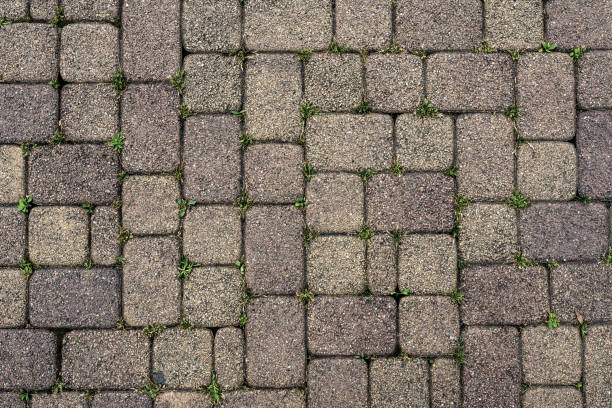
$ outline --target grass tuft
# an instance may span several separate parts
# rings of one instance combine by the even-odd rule
[[[35,268],[33,264],[27,260],[25,259],[24,259],[20,262],[19,267],[25,279],[29,279],[32,274],[33,273]]]
[[[180,69],[177,73],[173,75],[169,78],[171,83],[177,90],[179,94],[182,94],[184,90],[185,86],[184,70]]]
[[[583,57],[586,50],[584,47],[575,47],[569,54],[569,55],[574,63],[579,63]]]
[[[60,84],[58,80],[54,78],[49,83],[53,88],[58,89],[60,88]]]
[[[348,48],[347,48],[340,46],[334,38],[330,43],[329,47],[329,51],[340,54],[340,53],[344,53],[348,51]]]
[[[424,98],[422,103],[419,108],[418,108],[413,112],[417,115],[422,116],[438,116],[439,112],[437,108],[432,107],[430,103],[427,98]]]
[[[64,142],[65,138],[62,130],[59,126],[55,131],[53,136],[49,143],[53,145],[58,145]]]
[[[530,205],[530,200],[519,191],[517,189],[512,195],[506,202],[507,205],[518,210],[520,210]]]
[[[397,229],[390,233],[394,241],[395,246],[398,247],[402,244],[404,236],[405,236],[405,232],[401,230]]]
[[[26,142],[21,144],[22,155],[23,157],[27,157],[30,153],[31,149],[32,149],[38,146],[37,145],[36,143]]]
[[[18,211],[25,213],[28,213],[29,211],[33,206],[32,202],[32,198],[28,195],[25,195],[25,196],[19,199],[18,206]]]
[[[129,240],[133,238],[133,234],[128,230],[122,227],[120,227],[119,235],[119,239],[120,243],[124,244],[128,242]]]
[[[165,326],[163,325],[149,325],[143,329],[143,332],[150,338],[152,338],[159,334],[160,334],[165,330]]]
[[[357,234],[360,239],[365,242],[369,242],[372,238],[373,234],[372,230],[367,225],[363,225],[360,229]]]
[[[145,388],[143,392],[147,394],[151,399],[155,399],[158,395],[164,392],[164,387],[163,385],[159,385],[150,381],[145,386]]]
[[[213,372],[210,385],[206,387],[205,392],[209,396],[212,406],[218,406],[223,392],[222,387],[218,386],[216,373]]]
[[[196,200],[191,200],[177,199],[176,202],[178,204],[179,210],[179,217],[181,218],[185,217],[186,213],[197,203]]]
[[[110,83],[110,86],[115,90],[116,94],[117,97],[120,98],[127,87],[127,81],[122,71],[118,68],[115,73]]]
[[[511,50],[507,52],[510,54],[510,55],[513,61],[517,61],[521,58],[520,57],[524,51],[520,50],[515,50],[513,51]]]
[[[319,114],[320,110],[312,103],[308,102],[303,102],[300,106],[300,116],[301,120],[304,124],[308,121],[307,120],[314,116]]]
[[[310,302],[314,300],[315,296],[313,292],[306,288],[304,291],[295,293],[297,294],[295,295],[306,305]]]
[[[297,53],[300,60],[301,61],[305,63],[310,59],[312,52],[311,50],[306,49],[301,51],[300,51]]]
[[[452,302],[458,305],[463,305],[464,295],[461,289],[456,289],[449,293]]]
[[[112,140],[108,142],[108,145],[114,149],[117,153],[121,153],[123,148],[124,137],[122,133],[123,132],[118,132],[113,138]]]
[[[300,196],[294,205],[302,210],[305,210],[306,206],[310,204],[309,203],[304,196]]]
[[[363,182],[367,184],[371,178],[372,178],[375,173],[375,171],[371,169],[365,168],[360,168],[357,170],[357,174],[362,178]]]
[[[186,330],[193,330],[195,326],[191,323],[189,322],[187,318],[182,318],[179,324],[179,327]]]
[[[513,106],[508,107],[504,112],[507,117],[514,121],[518,120],[520,113],[519,107],[515,105],[511,105]]]
[[[248,134],[244,133],[243,132],[240,136],[240,141],[241,147],[243,151],[247,149],[248,147],[249,146],[253,144],[253,139]]]
[[[353,112],[359,114],[365,114],[370,113],[372,109],[371,109],[368,98],[364,98],[361,104],[353,108]]]
[[[532,266],[533,262],[527,258],[526,258],[520,251],[515,254],[515,265],[519,267],[520,268],[525,268],[531,266]]]
[[[548,326],[549,329],[557,328],[559,325],[559,323],[557,317],[555,313],[549,312],[548,314],[548,318],[546,322]]]
[[[475,47],[474,50],[475,53],[491,53],[497,51],[491,47],[490,46],[488,42],[488,39],[484,38],[481,42],[481,46],[479,47]]]
[[[184,120],[194,115],[194,113],[186,104],[182,104],[179,108],[180,114],[181,119]]]
[[[401,47],[400,48],[399,44],[395,41],[394,40],[390,46],[386,48],[381,50],[381,53],[388,54],[398,54],[405,50]]]
[[[303,243],[304,247],[308,247],[312,241],[314,239],[319,235],[309,227],[307,225],[303,230]]]
[[[235,204],[237,206],[242,217],[244,217],[244,216],[248,210],[252,207],[253,203],[252,199],[248,198],[246,191],[247,190],[243,190],[239,196],[234,202],[234,206]]]
[[[539,52],[544,53],[549,53],[556,49],[557,47],[557,45],[552,43],[544,42],[545,41],[541,42],[541,48],[540,46]]]
[[[176,274],[177,279],[181,279],[188,280],[193,268],[196,267],[200,266],[200,264],[191,262],[187,257],[183,256],[181,259],[177,268],[178,272],[177,276]]]
[[[452,357],[455,363],[460,367],[464,365],[466,361],[464,341],[461,339],[457,340],[457,341],[452,353]]]
[[[51,19],[50,23],[51,27],[57,28],[61,28],[67,25],[68,23],[65,17],[64,16],[62,7],[57,7],[55,11],[54,17]]]
[[[444,174],[453,177],[457,177],[458,173],[458,167],[459,166],[455,165],[453,167],[444,171]]]

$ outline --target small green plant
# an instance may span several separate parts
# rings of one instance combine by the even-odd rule
[[[0,29],[2,29],[7,25],[11,24],[11,21],[8,20],[4,17],[0,17]]]
[[[196,200],[192,200],[176,199],[176,203],[178,204],[179,210],[179,217],[181,218],[185,217],[186,213],[197,203]]]
[[[246,111],[246,110],[242,109],[244,110],[232,110],[230,111],[232,115],[239,117],[243,117],[245,115]]]
[[[406,171],[406,169],[402,166],[401,166],[397,161],[393,163],[389,170],[393,173],[400,175],[404,174]]]
[[[390,295],[395,296],[407,296],[410,294],[410,290],[407,288],[400,291],[394,291],[390,293]]]
[[[481,42],[481,46],[479,47],[475,47],[474,50],[475,53],[491,53],[495,51],[496,50],[489,46],[488,39],[484,38]]]
[[[170,81],[172,85],[176,88],[179,94],[182,94],[184,90],[185,86],[184,70],[181,69],[175,74],[170,77]]]
[[[244,46],[242,46],[242,47],[236,50],[230,52],[230,55],[235,57],[239,60],[241,69],[243,66],[244,62],[246,62],[246,60],[250,58],[253,53]]]
[[[239,324],[241,328],[244,328],[246,324],[248,319],[246,313],[243,313],[239,318]]]
[[[25,259],[23,259],[20,263],[19,267],[25,279],[29,279],[32,274],[34,271],[34,266],[32,263]]]
[[[22,155],[23,157],[27,157],[30,153],[31,149],[32,149],[38,146],[37,145],[36,143],[31,143],[27,142],[29,143],[22,143],[21,145]]]
[[[548,318],[546,322],[548,326],[549,329],[557,328],[559,325],[556,314],[551,312],[548,313]]]
[[[556,49],[558,45],[546,42],[542,41],[544,42],[541,42],[541,47],[538,52],[549,53]]]
[[[310,181],[313,175],[312,171],[313,171],[311,164],[305,163],[303,165],[303,174],[306,179],[306,181]]]
[[[303,102],[300,106],[300,116],[302,123],[306,123],[308,119],[320,113],[319,109],[312,103],[308,102]]]
[[[51,19],[50,23],[51,27],[60,28],[61,28],[68,24],[67,20],[66,19],[63,14],[63,8],[61,7],[57,7],[55,11],[54,17]]]
[[[579,390],[580,392],[583,386],[583,383],[580,381],[579,381],[573,385]]]
[[[515,265],[519,267],[520,268],[525,268],[530,266],[533,264],[532,261],[525,257],[522,253],[523,252],[518,251],[515,255]]]
[[[579,324],[579,328],[580,334],[582,339],[585,339],[587,335],[588,325],[586,322],[582,322]]]
[[[366,362],[374,360],[375,358],[374,356],[362,354],[357,354],[359,355],[354,355],[355,360],[356,359],[360,359]]]
[[[50,144],[54,145],[58,145],[64,142],[65,140],[63,132],[60,126],[55,131],[52,139],[50,140]]]
[[[353,107],[353,112],[359,114],[366,114],[371,112],[371,109],[368,98],[363,98],[362,103],[354,108]]]
[[[217,384],[217,377],[215,373],[212,373],[211,384],[207,386],[205,392],[209,396],[212,406],[216,406],[219,404],[221,396],[223,391],[221,387]]]
[[[114,18],[113,17],[110,21],[112,25],[118,28],[121,28],[121,19],[118,17]]]
[[[509,107],[504,111],[505,115],[514,121],[518,120],[520,113],[518,106],[514,105],[513,105]]]
[[[143,332],[150,338],[152,338],[159,334],[160,334],[165,330],[165,326],[161,325],[149,325],[143,329]]]
[[[411,51],[412,54],[419,57],[422,61],[426,61],[428,58],[428,53],[424,51],[420,50]]]
[[[84,262],[82,266],[86,268],[87,269],[91,269],[93,266],[93,262],[90,260],[88,260]]]
[[[123,318],[120,318],[116,323],[115,327],[117,331],[118,330],[124,330],[125,328],[125,322]]]
[[[515,125],[514,131],[515,137],[515,150],[521,148],[519,147],[526,143],[528,142],[521,136],[521,135],[518,131],[518,130]]]
[[[243,257],[239,260],[234,262],[235,267],[237,268],[242,276],[244,276],[246,271],[246,261]]]
[[[58,89],[60,88],[60,84],[58,80],[54,78],[49,83],[53,88]]]
[[[458,193],[457,193],[455,197],[455,203],[454,214],[455,220],[458,224],[461,220],[462,214],[463,214],[463,210],[465,210],[470,203],[470,199],[469,198]]]
[[[164,392],[164,387],[163,385],[159,385],[151,381],[145,385],[145,388],[143,392],[147,394],[151,399],[155,399],[158,395]]]
[[[297,294],[296,295],[306,306],[310,301],[314,300],[314,295],[310,290],[306,288],[304,291],[295,293]]]
[[[381,50],[382,53],[387,54],[398,54],[402,52],[403,50],[403,48],[399,46],[399,44],[395,41],[393,41],[390,46]]]
[[[391,231],[391,235],[394,241],[395,246],[398,247],[402,244],[405,233],[404,231],[398,229]]]
[[[30,403],[33,394],[31,391],[23,389],[19,389],[18,391],[19,397],[21,400],[28,404]]]
[[[457,341],[452,353],[452,357],[456,364],[460,367],[464,365],[466,361],[464,341],[461,339],[457,340]]]
[[[456,289],[449,293],[452,302],[458,305],[463,305],[464,294],[463,293],[460,289]]]
[[[301,61],[305,63],[309,60],[312,53],[312,51],[307,49],[300,51],[297,53],[300,60]]]
[[[119,182],[120,181],[121,182],[128,179],[129,178],[129,174],[124,170],[123,169],[118,173],[117,177]]]
[[[457,177],[458,173],[458,167],[459,166],[455,165],[453,167],[444,171],[444,174],[453,177]]]
[[[193,268],[196,267],[200,266],[200,264],[191,262],[188,258],[183,256],[180,261],[178,267],[177,266],[178,274],[175,276],[179,279],[181,279],[188,280]]]
[[[373,294],[368,285],[366,283],[366,285],[361,293],[361,296],[367,298],[369,298],[373,296]]]
[[[242,150],[246,150],[252,143],[253,145],[253,140],[248,134],[244,133],[243,132],[240,136],[240,142]]]
[[[87,214],[92,214],[93,212],[93,205],[91,204],[82,204],[82,208],[84,209]]]
[[[194,112],[185,104],[181,104],[179,108],[180,112],[180,116],[182,120],[185,120],[190,117],[193,116]]]
[[[338,44],[334,38],[330,43],[329,47],[329,51],[333,52],[334,53],[344,53],[348,51],[348,48],[343,47]]]
[[[117,256],[116,258],[116,262],[119,264],[124,265],[127,259],[125,257],[121,256]]]
[[[367,225],[363,225],[358,232],[358,236],[361,240],[365,242],[369,242],[371,239],[373,235],[372,231]]]
[[[507,205],[518,210],[520,210],[530,205],[530,200],[519,191],[517,189],[512,195],[506,202]]]
[[[128,242],[129,240],[133,238],[133,234],[128,230],[122,227],[120,227],[119,234],[118,233],[120,243],[124,244]]]
[[[438,116],[439,112],[436,108],[432,107],[430,103],[427,98],[424,98],[422,104],[413,112],[417,115],[422,116]]]
[[[317,233],[313,231],[310,227],[306,226],[303,230],[303,243],[304,247],[308,247],[312,241],[314,239],[317,237]]]
[[[194,329],[194,325],[193,324],[189,322],[187,318],[182,318],[179,324],[179,327],[186,330],[192,330]]]
[[[587,204],[591,202],[593,200],[589,197],[583,197],[579,195],[576,195],[575,199],[580,202],[584,204]]]
[[[117,153],[121,153],[121,152],[123,148],[124,137],[121,131],[115,134],[115,135],[112,139],[112,140],[108,142],[108,145],[114,149]]]
[[[65,385],[66,384],[58,379],[54,385],[52,386],[51,390],[53,394],[57,394],[63,392]]]
[[[110,83],[110,86],[115,90],[116,94],[117,97],[120,98],[127,87],[127,81],[123,73],[120,69],[117,69]]]
[[[521,58],[520,57],[524,51],[520,50],[516,50],[512,51],[508,51],[513,61],[517,61]]]
[[[609,250],[604,256],[602,260],[602,262],[606,265],[612,265],[612,250]]]
[[[32,202],[32,198],[28,195],[25,196],[19,199],[18,205],[18,209],[19,211],[24,213],[28,213],[29,211],[33,206]]]
[[[579,63],[580,61],[583,57],[586,50],[584,47],[576,47],[571,51],[570,51],[569,55],[574,63]]]
[[[240,214],[244,217],[247,211],[251,208],[253,204],[253,200],[249,199],[245,190],[243,190],[239,196],[235,201],[234,204],[238,207]]]
[[[304,196],[300,196],[296,202],[295,201],[295,206],[303,210],[305,209],[305,208],[309,203]]]
[[[466,261],[462,258],[458,258],[457,263],[457,265],[458,269],[462,269],[468,266],[467,261]]]
[[[371,178],[372,178],[375,173],[375,171],[371,169],[367,168],[360,168],[357,170],[357,174],[362,178],[363,182],[367,184]]]
[[[550,270],[551,270],[559,266],[559,263],[553,259],[546,264],[546,268]]]
[[[122,207],[122,200],[118,198],[114,200],[111,205],[113,209],[118,210]]]

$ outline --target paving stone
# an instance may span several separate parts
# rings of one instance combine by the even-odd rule
[[[119,15],[119,0],[97,0],[93,1],[87,0],[62,0],[62,5],[65,18],[69,20],[111,20],[117,18]]]
[[[74,207],[61,207],[36,207],[30,210],[29,223],[29,257],[34,264],[49,265],[79,265],[86,261],[89,255],[88,246],[89,233],[88,228],[88,216],[82,208]]]
[[[49,389],[56,381],[56,337],[52,332],[44,330],[18,329],[0,330],[0,355],[2,355],[2,363],[0,367],[0,389],[19,389],[36,390]]]
[[[527,53],[519,59],[517,71],[517,104],[520,109],[520,115],[518,121],[518,129],[522,137],[528,140],[546,139],[561,140],[571,140],[574,136],[575,97],[574,86],[574,73],[572,60],[567,54],[557,53]]]
[[[58,6],[58,0],[30,0],[30,15],[33,19],[40,20],[50,20],[53,18],[55,13]]]
[[[458,247],[460,257],[469,262],[483,263],[490,262],[510,262],[514,260],[515,253],[519,250],[517,227],[518,223],[515,210],[503,204],[471,204],[463,210],[460,223],[461,227],[459,234]]]
[[[24,196],[24,159],[21,150],[18,146],[4,145],[0,145],[0,203],[17,203],[20,198]]]
[[[457,253],[455,240],[449,235],[437,234],[411,235],[404,236],[399,252],[398,264],[399,268],[398,285],[400,291],[407,289],[412,293],[419,294],[447,294],[455,289],[457,276]]]
[[[15,19],[21,19],[26,17],[28,5],[28,0],[11,0],[9,1],[3,1],[0,5],[0,15],[11,21]]]
[[[391,293],[395,291],[397,285],[396,258],[396,248],[393,237],[389,234],[375,234],[367,245],[367,270],[368,286],[371,293],[378,295],[383,295]]]
[[[578,192],[580,196],[604,200],[612,200],[612,187],[610,181],[612,177],[612,158],[609,153],[612,149],[612,115],[608,112],[584,112],[578,116],[578,130],[576,140],[576,146],[578,154]]]
[[[32,150],[29,155],[28,189],[31,196],[36,204],[104,204],[111,203],[117,196],[119,161],[117,154],[107,145],[82,144],[67,144],[54,146],[41,146]]]
[[[29,290],[29,321],[34,326],[64,328],[80,328],[89,327],[110,328],[114,327],[120,316],[120,277],[115,269],[45,269],[37,270],[30,279]]]
[[[365,361],[352,358],[328,358],[311,360],[308,366],[308,397],[309,407],[315,408],[332,407],[330,406],[364,408],[368,407],[368,369]]]
[[[546,30],[548,39],[563,48],[570,48],[579,45],[589,48],[609,48],[612,44],[612,16],[607,2],[595,2],[588,0],[576,0],[570,1],[552,0],[546,3],[545,12],[547,16]]]
[[[132,176],[123,184],[123,192],[122,219],[123,227],[136,234],[170,234],[175,232],[179,226],[178,206],[176,202],[180,195],[179,186],[176,180],[171,176]]]
[[[428,93],[429,101],[433,107],[443,110],[463,111],[488,110],[503,111],[513,103],[513,85],[512,62],[510,56],[497,53],[491,54],[442,53],[435,54],[428,58],[426,88]],[[455,12],[456,3],[452,3],[452,7]],[[443,25],[446,29],[448,25]]]
[[[212,407],[210,399],[206,394],[199,392],[191,392],[171,391],[159,395],[155,401],[155,408],[181,408],[200,407],[205,408]]]
[[[3,108],[0,112],[0,143],[17,142],[43,142],[51,138],[58,122],[57,109],[59,97],[57,90],[46,84],[3,84],[0,88],[0,104]]]
[[[119,216],[118,211],[110,207],[95,207],[91,222],[91,259],[94,264],[107,265],[114,265],[118,256],[120,255],[120,244],[117,238],[119,231]]]
[[[157,237],[153,238],[134,238],[127,243],[124,248],[124,255],[127,261],[123,267],[123,315],[127,324],[131,325],[144,326],[150,324],[170,324],[177,323],[179,318],[180,296],[180,282],[176,277],[179,258],[179,250],[176,240],[171,237]]]
[[[416,359],[410,359],[406,360],[395,358],[386,358],[373,360],[369,367],[370,377],[370,390],[372,406],[376,406],[393,408],[412,407],[429,407],[428,373],[427,364],[424,360]]]
[[[562,264],[557,268],[551,269],[551,307],[561,322],[576,322],[576,312],[581,315],[585,321],[606,320],[612,316],[612,275],[610,275],[609,266],[598,264]]]
[[[316,170],[356,170],[360,168],[381,169],[387,168],[391,165],[393,145],[392,128],[392,116],[376,114],[361,115],[341,114],[315,116],[308,120],[306,128],[306,155],[308,163]]]
[[[498,201],[504,201],[510,197],[514,189],[514,160],[515,156],[514,145],[513,123],[507,118],[500,114],[476,113],[478,114],[462,115],[456,120],[457,132],[457,179],[459,192],[473,200]]]
[[[0,61],[0,69],[3,81],[48,81],[57,77],[58,69],[58,60],[56,55],[58,40],[56,30],[46,24],[18,23],[14,23],[4,26],[0,31],[0,53],[3,57]]]
[[[225,327],[220,329],[215,333],[214,346],[214,350],[215,372],[217,376],[218,384],[226,390],[230,390],[240,387],[244,382],[244,335],[241,329],[234,327]]]
[[[239,390],[226,393],[221,404],[221,408],[265,407],[276,408],[305,408],[305,401],[299,390],[294,389],[292,390]]]
[[[78,392],[72,392],[63,392],[55,394],[48,394],[38,393],[33,395],[31,404],[33,408],[87,408],[88,404],[86,399],[86,395]]]
[[[153,340],[153,358],[152,363],[153,381],[158,384],[162,384],[174,388],[196,388],[210,384],[213,360],[212,351],[213,336],[211,331],[206,329],[199,329],[187,330],[179,327],[165,330]]]
[[[63,338],[62,357],[62,378],[68,387],[74,389],[90,389],[94,388],[121,389],[136,387],[144,387],[148,380],[149,364],[149,342],[147,337],[142,331],[130,330],[84,330],[68,332]]]
[[[559,261],[582,260],[599,260],[607,250],[607,224],[605,207],[598,203],[583,204],[578,202],[570,202],[568,203],[536,203],[521,211],[520,218],[520,240],[524,256],[540,261],[554,260]]]
[[[582,408],[582,395],[580,391],[574,387],[553,387],[528,387],[522,399],[524,408],[536,408],[540,407],[561,408]]]
[[[420,117],[413,114],[403,114],[396,119],[397,155],[397,163],[409,171],[442,171],[452,168],[454,144],[453,120],[450,116],[427,117]]]
[[[452,359],[436,358],[431,367],[431,408],[454,407],[460,407],[460,402],[459,397],[461,392],[460,375],[460,369]]]
[[[250,3],[244,5],[244,38],[247,48],[253,50],[284,50],[297,51],[305,49],[318,50],[327,48],[332,34],[332,8],[330,0],[314,0],[307,3],[297,0],[289,0],[281,3],[274,0],[264,0]]]
[[[0,404],[5,408],[26,408],[25,402],[21,401],[19,394],[12,392],[0,392]]]
[[[367,206],[368,222],[373,229],[389,231],[399,229],[409,232],[448,232],[453,229],[454,183],[452,178],[441,174],[408,173],[400,176],[393,174],[377,174],[368,182],[367,197]]]
[[[62,31],[61,36],[60,69],[63,80],[71,82],[99,82],[110,81],[118,68],[119,64],[119,29],[110,24],[88,23],[68,24]]]
[[[303,195],[304,182],[303,169],[303,151],[301,146],[286,144],[259,144],[248,148],[244,156],[244,166],[246,189],[250,198],[257,202],[272,202],[295,203],[299,197]]]
[[[575,326],[563,326],[551,329],[546,326],[525,327],[521,332],[523,374],[525,383],[546,384],[574,384],[581,379],[582,364],[581,359],[581,343],[579,331]]]
[[[412,0],[398,0],[396,11],[396,36],[400,45],[408,49],[438,50],[457,49],[470,50],[480,42],[482,34],[482,3],[477,0],[461,0],[450,3],[443,0],[428,0],[424,1]]]
[[[612,108],[612,91],[604,85],[608,78],[612,77],[612,52],[608,51],[594,51],[585,53],[583,58],[577,66],[577,97],[578,105],[583,108]]]
[[[164,80],[179,71],[181,60],[180,25],[180,0],[160,0],[153,8],[148,0],[132,0],[123,3],[122,18],[122,64],[126,77],[130,80],[142,80],[146,81],[159,80]]]
[[[490,46],[494,48],[500,48],[506,50],[515,50],[538,49],[543,38],[543,17],[542,2],[538,0],[492,0],[484,3],[485,11],[485,36],[489,41]]]
[[[0,271],[0,280],[3,284],[0,287],[0,308],[4,311],[2,316],[0,316],[0,327],[5,328],[18,327],[26,324],[26,307],[27,283],[19,269],[8,269],[2,268]]]
[[[341,297],[319,296],[309,304],[307,321],[308,327],[308,346],[310,354],[319,355],[388,355],[394,352],[396,341],[395,325],[396,317],[396,301],[390,297],[373,297],[349,296]]]
[[[248,211],[246,218],[245,233],[245,254],[247,263],[246,278],[247,285],[255,294],[294,294],[303,288],[303,228],[302,216],[295,206],[288,207],[282,206],[256,206]]]
[[[416,109],[422,99],[423,89],[422,63],[419,57],[406,53],[399,54],[374,54],[367,57],[365,64],[365,72],[366,94],[372,108],[377,111],[394,112],[404,112]]]
[[[193,262],[204,264],[232,264],[240,258],[241,244],[241,228],[240,215],[237,208],[228,206],[197,206],[189,211],[185,217],[183,238],[184,254]]]
[[[152,401],[149,396],[143,393],[135,391],[131,392],[109,392],[103,391],[95,395],[93,400],[89,403],[91,408],[113,408],[117,407],[134,408],[152,408]]]
[[[521,388],[520,379],[519,344],[519,335],[517,329],[513,327],[468,327],[464,333],[466,361],[462,371],[463,401],[466,406],[510,407],[515,408],[520,407],[520,392]]]
[[[362,64],[361,57],[356,54],[344,54],[325,53],[321,54],[313,54],[304,67],[304,98],[308,101],[324,111],[347,111],[352,109],[362,102],[363,89],[361,80],[362,74]]]
[[[220,0],[208,0],[204,2],[193,0],[187,0],[183,2],[181,23],[183,46],[189,52],[204,52],[208,51],[227,52],[240,48],[241,32],[241,12],[239,3]]]
[[[298,58],[294,55],[284,54],[263,54],[254,56],[248,60],[248,68],[246,72],[245,105],[245,125],[247,134],[256,140],[272,140],[295,141],[301,136],[302,126],[300,118],[300,104],[302,92],[301,83],[301,65]]]
[[[353,49],[363,50],[380,49],[389,45],[391,41],[392,31],[392,8],[390,3],[385,0],[361,0],[357,1],[349,0],[338,0],[335,5],[336,39],[339,45]]]
[[[612,397],[609,386],[612,380],[612,373],[609,368],[612,364],[612,355],[610,351],[612,348],[612,326],[608,325],[594,325],[589,327],[588,335],[585,340],[584,353],[584,370],[586,402],[588,406],[604,406],[612,404]]]
[[[242,72],[239,60],[236,57],[210,54],[193,54],[185,57],[184,62],[185,80],[184,103],[195,112],[226,112],[230,110],[240,110],[242,94],[240,77]]]
[[[115,92],[112,87],[98,84],[66,84],[61,91],[61,108],[62,130],[66,139],[70,141],[110,141],[119,130],[118,120],[119,104]]]
[[[539,142],[530,144],[519,149],[517,159],[517,173],[518,187],[521,192],[532,200],[570,200],[576,195],[577,173],[577,165],[576,150],[573,144],[561,142]]]
[[[194,268],[188,280],[184,281],[183,307],[185,316],[191,322],[199,326],[214,327],[237,325],[242,311],[242,280],[239,270],[234,267],[203,267]]]
[[[0,265],[17,265],[23,258],[25,251],[26,225],[26,219],[24,214],[19,212],[14,208],[5,207],[0,207]]]
[[[547,271],[542,267],[519,268],[512,265],[471,266],[462,271],[462,287],[464,295],[464,304],[462,308],[462,321],[466,324],[508,324],[517,325],[541,322],[546,318],[546,314],[549,309],[548,302],[548,290]]]
[[[241,171],[240,163],[241,157],[239,139],[240,128],[239,119],[234,116],[203,116],[200,115],[186,119],[184,127],[183,170],[185,197],[202,202],[233,202],[240,193],[240,183]]]
[[[299,386],[303,384],[306,365],[305,318],[304,308],[297,297],[265,297],[252,300],[247,307],[248,321],[245,328],[246,340],[246,376],[248,385],[252,387],[273,387],[278,388]]]
[[[328,294],[358,294],[363,292],[366,287],[365,252],[365,243],[355,236],[321,236],[316,238],[308,245],[307,256],[307,282],[309,289],[315,293]]]
[[[161,84],[134,84],[129,86],[123,95],[122,104],[121,128],[124,139],[122,154],[122,160],[123,168],[129,172],[171,172],[179,166],[180,134],[181,125],[177,107],[179,106],[179,98],[175,89],[168,83]]]

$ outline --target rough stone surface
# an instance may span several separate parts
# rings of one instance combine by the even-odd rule
[[[96,84],[68,84],[61,88],[61,110],[62,130],[66,139],[70,141],[84,141],[88,142],[101,141],[110,141],[119,130],[118,116],[119,112],[119,105],[115,90],[108,85]]]
[[[88,406],[85,394],[77,392],[72,392],[68,391],[55,394],[45,394],[41,393],[33,395],[31,404],[33,408],[87,408]]]
[[[176,231],[179,225],[179,208],[176,202],[180,194],[178,182],[171,176],[132,176],[123,183],[122,226],[134,234],[170,234]]]
[[[235,207],[223,206],[197,206],[189,211],[185,217],[183,228],[183,252],[190,261],[202,264],[231,264],[240,258],[241,240],[241,228],[239,211]]]
[[[365,70],[366,95],[372,108],[377,111],[394,112],[403,112],[413,110],[417,108],[422,98],[424,88],[422,70],[422,61],[416,56],[403,53],[401,54],[375,54],[367,57],[365,64]]]
[[[219,385],[227,390],[238,388],[244,383],[244,335],[241,329],[233,327],[226,327],[218,330],[215,335],[214,344],[214,351],[215,371]]]
[[[3,84],[0,88],[0,104],[3,108],[0,112],[0,143],[15,142],[19,143],[26,142],[41,142],[46,141],[52,137],[58,123],[57,107],[59,102],[59,98],[57,90],[45,84]]]
[[[119,14],[119,0],[62,0],[62,3],[64,15],[68,20],[111,20],[117,18]]]
[[[582,396],[579,390],[572,386],[560,388],[556,387],[529,387],[526,391],[523,397],[523,408],[529,408],[549,407],[554,408],[582,408]]]
[[[358,54],[345,54],[325,53],[323,54],[315,54],[310,57],[304,68],[304,98],[308,101],[324,111],[349,111],[361,103],[363,91],[361,79],[362,71],[362,60]]]
[[[412,235],[405,236],[399,250],[398,267],[398,286],[401,291],[407,289],[412,293],[419,294],[446,294],[454,290],[456,286],[457,261],[456,241],[449,235],[436,234]]]
[[[429,406],[429,394],[427,380],[428,376],[427,371],[427,365],[424,360],[416,359],[409,359],[405,360],[396,358],[375,359],[370,365],[369,371],[370,375],[370,391],[372,406],[376,406],[393,408],[412,407],[425,407]]]
[[[396,246],[393,237],[389,234],[375,234],[367,245],[367,274],[369,289],[373,294],[384,295],[394,292],[397,285],[396,256]]]
[[[432,408],[452,407],[460,407],[460,394],[461,390],[460,377],[460,369],[453,360],[444,358],[436,358],[431,367],[431,404]]]
[[[4,17],[9,20],[25,18],[28,6],[28,0],[12,0],[10,1],[3,1],[0,5],[0,14]],[[7,399],[7,405],[8,403],[8,397]]]
[[[89,403],[91,408],[114,408],[119,406],[129,408],[152,408],[152,401],[148,395],[137,391],[127,392],[107,392],[103,391],[95,395],[93,400]]]
[[[517,173],[518,187],[521,192],[532,200],[569,200],[575,196],[577,179],[577,165],[576,150],[573,144],[561,142],[540,142],[530,144],[519,149],[517,161],[518,172]]]
[[[236,2],[230,2],[223,0],[209,0],[205,1],[191,0],[183,1],[181,26],[183,45],[188,52],[204,52],[208,51],[227,52],[240,48],[240,27],[241,23],[240,14],[240,4]]]
[[[37,390],[48,389],[55,383],[56,375],[56,337],[52,332],[44,330],[18,329],[0,330],[0,354],[2,358],[0,366],[0,389],[20,389]]]
[[[392,8],[390,3],[385,0],[338,0],[335,5],[336,39],[339,45],[349,48],[358,50],[365,49],[379,49],[383,48],[389,44],[391,39],[392,23]]]
[[[484,3],[485,13],[485,36],[492,47],[507,50],[515,50],[536,49],[540,47],[540,43],[543,38],[543,25],[542,2],[538,0],[492,0]]]
[[[368,407],[368,369],[365,361],[351,358],[312,359],[308,366],[308,395],[309,407],[316,408],[330,407],[331,406],[364,408]]]
[[[3,284],[0,287],[0,307],[4,312],[0,317],[0,327],[5,328],[17,327],[25,324],[26,320],[26,306],[27,284],[20,270],[16,269],[1,268],[0,271],[0,280]]]
[[[221,406],[224,408],[232,408],[255,407],[259,406],[263,407],[284,408],[305,408],[306,405],[303,397],[299,390],[294,389],[292,390],[240,390],[230,392],[224,395],[224,399]]]
[[[612,326],[608,325],[596,325],[589,327],[589,331],[585,340],[584,353],[584,366],[585,390],[587,406],[604,406],[609,405],[612,401],[609,385],[612,380],[612,374],[609,368],[612,364],[612,359],[610,351],[612,348]]]
[[[4,145],[0,145],[0,203],[17,203],[20,198],[24,196],[24,160],[21,149],[16,146]]]
[[[4,26],[0,31],[0,53],[3,57],[0,61],[0,72],[4,81],[48,81],[57,77],[58,69],[58,60],[56,54],[58,39],[56,30],[46,24],[15,23]],[[0,13],[4,17],[6,16]]]
[[[453,120],[450,116],[432,117],[422,117],[412,114],[403,114],[396,119],[397,154],[397,163],[409,171],[442,171],[452,168],[454,143],[453,137]]]
[[[608,112],[584,112],[579,115],[578,122],[578,130],[576,140],[576,146],[578,154],[578,192],[580,196],[604,200],[612,200],[612,186],[610,182],[612,178],[612,138],[612,115]]]
[[[19,394],[12,392],[0,392],[0,402],[4,408],[26,408],[25,402],[21,401]]]
[[[605,1],[577,0],[570,1],[558,0],[552,0],[546,3],[545,12],[547,16],[547,23],[546,27],[548,40],[564,48],[571,48],[579,44],[588,48],[609,48],[612,44],[612,14],[609,9],[609,3]]]
[[[32,18],[37,19],[49,20],[52,19],[56,11],[58,4],[57,0],[30,0],[30,14]]]
[[[107,266],[115,264],[117,258],[120,254],[120,244],[117,238],[119,233],[119,216],[118,211],[110,207],[96,207],[91,218],[91,259],[94,264],[107,265]]]
[[[612,75],[612,52],[608,51],[595,51],[591,52],[587,52],[577,66],[577,101],[581,108],[612,108],[612,91],[605,84]]]
[[[155,408],[181,408],[198,407],[207,408],[212,407],[210,399],[206,394],[199,392],[191,392],[171,391],[159,395],[156,399],[155,404]]]
[[[6,207],[0,207],[0,265],[17,265],[22,259],[25,252],[26,224],[26,219],[24,214],[17,212],[14,208]]]

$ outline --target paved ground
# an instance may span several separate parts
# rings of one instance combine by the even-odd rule
[[[157,0],[61,0],[12,0],[0,0],[0,337],[0,407],[8,407],[238,407],[612,407],[612,87],[612,0]]]

